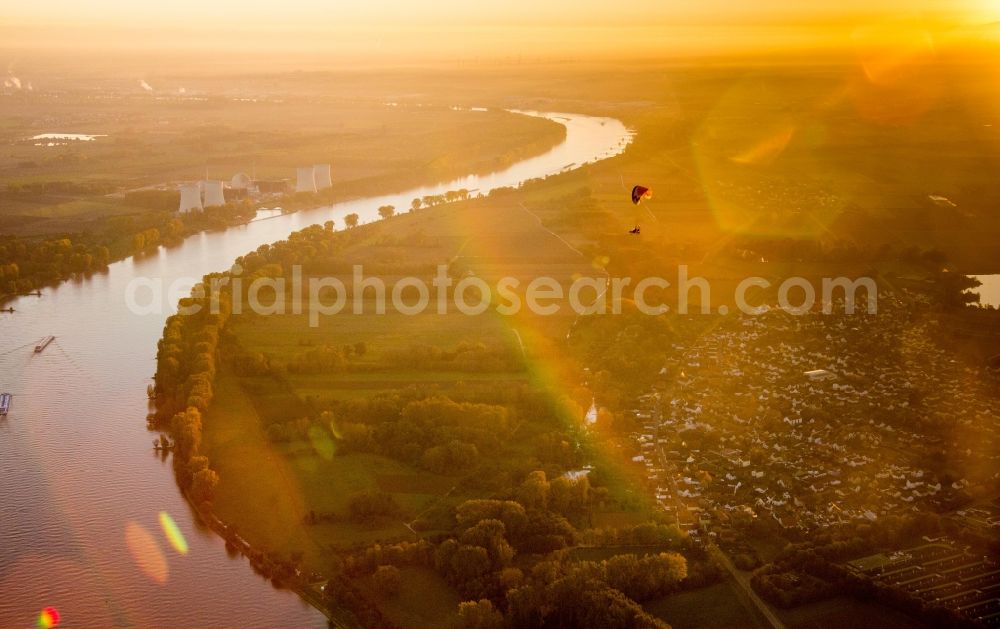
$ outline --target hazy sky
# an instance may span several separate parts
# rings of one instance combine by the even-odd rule
[[[845,46],[858,27],[900,23],[943,32],[1000,21],[1000,0],[509,0],[483,3],[472,0],[435,0],[427,3],[408,0],[167,0],[37,0],[32,2],[0,0],[0,39],[19,47],[200,48],[244,46],[296,50],[320,49],[389,54],[410,53],[481,54],[504,53],[587,53],[640,54],[720,50]]]
[[[634,20],[687,21],[722,23],[737,20],[786,21],[819,16],[896,15],[922,12],[976,15],[1000,17],[1000,0],[728,0],[618,0],[506,0],[502,2],[476,2],[472,0],[435,0],[428,2],[409,0],[262,0],[173,0],[166,2],[135,0],[41,0],[34,2],[12,2],[5,0],[3,14],[9,17],[34,21],[141,22],[156,19],[179,23],[214,17],[243,24],[259,22],[316,26],[315,21],[324,20],[368,25],[380,23],[433,24],[443,21],[473,24],[547,22],[600,25]]]

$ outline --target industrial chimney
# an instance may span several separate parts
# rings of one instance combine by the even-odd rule
[[[178,211],[181,213],[187,213],[193,210],[200,210],[203,208],[201,200],[201,193],[199,184],[184,184],[180,186],[180,202]]]
[[[331,164],[317,164],[313,166],[314,178],[315,184],[317,189],[323,189],[332,187],[331,168]]]
[[[299,167],[297,169],[296,192],[316,192],[317,190],[316,181],[314,175],[314,167]]]
[[[204,196],[203,201],[203,208],[225,205],[225,201],[222,181],[216,180],[206,180],[201,182],[201,184]]]

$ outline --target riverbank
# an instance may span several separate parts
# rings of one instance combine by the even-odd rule
[[[177,192],[163,190],[129,193],[114,201],[107,200],[108,208],[80,215],[57,213],[64,222],[71,216],[87,229],[83,234],[58,232],[59,236],[0,236],[0,307],[21,294],[53,286],[73,278],[102,272],[109,264],[136,254],[148,254],[162,245],[170,247],[199,232],[225,230],[252,221],[261,207],[279,205],[289,212],[322,207],[350,201],[370,195],[403,190],[422,180],[448,180],[466,173],[476,175],[497,172],[513,163],[543,154],[565,139],[565,126],[543,118],[496,111],[485,117],[490,123],[463,131],[477,148],[471,154],[460,146],[433,141],[442,131],[433,127],[419,133],[431,154],[425,163],[400,170],[373,163],[368,171],[356,170],[351,181],[336,176],[333,187],[314,193],[295,193],[253,204],[243,201],[197,213],[179,215],[171,209],[176,206]],[[369,149],[389,152],[394,138],[401,143],[413,141],[382,133],[379,138],[380,145]],[[27,198],[45,195],[32,189],[15,193]],[[470,114],[443,108],[442,116],[461,116]],[[339,152],[349,146],[337,146]]]
[[[560,119],[566,121],[572,141],[566,142],[573,147],[573,160],[583,162],[592,160],[610,151],[619,150],[628,143],[629,133],[618,121],[603,119],[589,119],[583,116],[560,115]],[[488,184],[469,184],[466,178],[458,182],[487,192],[496,187],[514,189],[510,187],[519,183],[525,175],[536,175],[543,176],[560,171],[567,160],[565,154],[557,150],[545,157],[528,160],[529,167],[515,167],[505,172],[488,176]],[[193,490],[199,497],[196,502],[204,507],[205,497],[214,493],[212,509],[223,522],[234,522],[239,520],[225,515],[226,511],[217,486],[221,486],[241,480],[260,478],[256,475],[232,473],[226,469],[218,469],[218,481],[213,481],[211,473],[205,472],[203,481],[199,481],[193,486]],[[311,232],[317,231],[335,240],[351,239],[364,242],[372,235],[371,229],[378,225],[395,225],[406,233],[411,233],[405,226],[413,220],[433,220],[445,206],[427,208],[386,221],[345,232],[331,232],[318,226],[305,230]],[[179,399],[181,404],[192,402],[192,394],[201,401],[194,401],[195,405],[203,410],[209,409],[209,413],[203,416],[205,429],[210,432],[223,424],[213,419],[210,407],[212,399],[220,394],[222,385],[215,381],[213,369],[198,377],[198,384],[193,388],[187,384]],[[279,562],[284,562],[293,556],[279,545],[267,543],[247,532],[241,527],[241,535],[251,543],[254,550],[249,552],[258,552],[273,557]],[[292,220],[295,215],[251,224],[247,229],[254,230],[268,229],[272,231],[281,230],[275,226]],[[197,475],[200,470],[208,469],[203,463],[197,462],[195,467],[189,467],[197,457],[192,458],[191,453],[182,448],[175,451],[175,458],[179,453],[188,462],[185,468],[191,470],[183,473]],[[455,186],[457,182],[421,190],[421,197],[439,195]],[[383,198],[367,200],[371,206],[368,216],[374,214],[375,208],[387,204],[395,205],[399,203],[394,198]],[[288,492],[278,491],[274,494],[279,500],[263,511],[270,513],[299,513],[294,510],[284,510],[278,507],[281,495],[290,496]],[[536,220],[528,214],[521,212],[531,233],[538,229]],[[250,458],[261,463],[254,468],[258,470],[266,468],[267,453],[263,451],[259,457],[255,455]],[[161,370],[158,373],[158,390],[162,393],[169,391],[171,387],[161,382],[161,377],[167,373]],[[185,420],[184,425],[193,426],[202,424],[201,418],[196,418],[189,422]],[[177,354],[161,345],[161,357]],[[334,216],[344,216],[345,207],[334,208]],[[235,435],[255,434],[255,431],[238,431]],[[286,478],[280,473],[271,477],[272,481]],[[192,442],[182,437],[177,442],[182,444]],[[186,316],[181,322],[186,324],[194,320]],[[469,205],[482,202],[476,199],[465,202]],[[171,338],[182,338],[188,335],[184,333],[177,337],[170,333]],[[372,613],[372,608],[366,606],[363,613]],[[378,468],[365,465],[364,469],[371,471]],[[310,211],[306,215],[318,215],[319,211]],[[257,486],[258,491],[268,485],[264,483]],[[503,221],[502,216],[495,216],[494,220]],[[295,524],[295,529],[303,524],[301,520]],[[441,504],[442,509],[453,502]],[[445,613],[453,612],[453,605]],[[252,272],[248,262],[247,273]],[[358,609],[355,605],[348,605],[349,608]],[[215,339],[216,332],[209,335]],[[248,460],[245,456],[237,460]],[[406,530],[406,526],[400,526],[401,530]],[[231,258],[224,265],[231,264]],[[461,496],[456,494],[455,500]],[[322,572],[329,575],[328,570]],[[581,143],[581,138],[587,140]],[[400,237],[406,236],[400,232]],[[192,328],[191,334],[196,334]],[[213,469],[219,465],[213,464]],[[579,255],[569,252],[573,256]]]
[[[208,271],[228,268],[236,257],[282,239],[308,225],[333,219],[339,227],[348,214],[357,213],[362,222],[376,219],[379,206],[407,207],[414,197],[432,196],[461,188],[484,191],[556,172],[568,162],[594,158],[628,138],[626,129],[615,121],[569,116],[567,143],[574,155],[567,159],[564,146],[500,172],[366,200],[286,214],[221,232],[205,232],[151,255],[135,256],[110,264],[106,272],[46,289],[44,298],[15,298],[16,316],[0,316],[0,337],[5,389],[17,394],[17,416],[6,423],[0,454],[12,469],[4,478],[7,511],[0,537],[0,558],[7,569],[3,582],[9,595],[0,602],[0,624],[18,626],[34,622],[39,601],[57,605],[66,618],[86,618],[107,626],[162,626],[171,624],[229,626],[236,622],[250,626],[325,626],[326,619],[289,590],[278,590],[224,551],[224,540],[212,532],[199,532],[177,487],[170,464],[149,450],[150,436],[141,418],[149,412],[146,388],[166,312],[136,314],[123,299],[136,278],[154,278],[164,286],[179,285],[183,291]],[[161,558],[169,570],[150,578],[125,543],[125,526],[130,531],[145,529],[160,547],[148,550]],[[171,514],[189,544],[187,555],[175,552],[159,534],[159,512]],[[9,350],[50,333],[58,337],[59,351],[27,356]],[[82,451],[89,453],[69,468],[57,464]],[[100,408],[100,413],[87,413],[85,431],[78,422],[82,408]],[[40,577],[56,569],[67,578],[56,581]],[[175,298],[164,295],[167,312]]]
[[[320,537],[340,546],[353,543],[352,539],[365,543],[384,533],[382,526],[363,525],[346,521],[336,524],[313,525],[308,523],[314,518],[330,519],[329,502],[321,500],[314,509],[303,510],[285,502],[296,499],[297,492],[289,490],[288,482],[299,485],[294,479],[296,473],[274,467],[274,447],[283,452],[284,446],[269,442],[269,437],[263,434],[263,423],[253,419],[256,415],[248,400],[274,407],[286,404],[276,399],[268,401],[236,392],[226,393],[231,389],[228,359],[222,359],[198,381],[197,390],[186,385],[180,395],[168,395],[168,398],[191,401],[195,395],[203,413],[203,452],[220,478],[212,499],[212,509],[222,521],[239,523],[241,533],[254,548],[286,558],[298,553],[308,572],[317,568],[329,577],[329,542],[308,542],[305,550],[286,544],[290,538],[306,540],[324,530]],[[552,247],[547,240],[538,243],[537,236],[547,233],[539,229],[537,218],[526,212],[518,212],[516,217],[485,211],[487,201],[476,199],[456,205],[433,207],[342,233],[329,232],[318,227],[305,231],[342,248],[348,243],[353,243],[364,249],[376,241],[393,248],[392,242],[405,243],[408,234],[422,233],[421,239],[428,245],[432,242],[447,242],[443,250],[433,246],[422,248],[421,259],[455,260],[455,247],[478,232],[480,238],[490,233],[494,239],[506,231],[509,235],[500,237],[528,245],[535,255],[551,256]],[[359,490],[382,483],[374,478],[381,474],[386,483],[391,476],[400,489],[399,498],[414,515],[431,504],[438,515],[428,515],[431,519],[438,518],[459,503],[479,495],[475,485],[455,491],[443,486],[440,493],[435,489],[429,494],[420,494],[429,489],[410,466],[397,464],[387,457],[359,454],[336,458],[325,463],[321,459],[311,459],[325,468],[330,465],[341,466],[346,474],[319,470],[319,477],[355,478],[354,489]],[[281,522],[266,527],[273,532],[261,537],[261,529],[247,523],[238,513],[248,514],[247,490],[258,496],[266,493],[269,506],[263,510],[251,508],[249,512],[278,518]],[[479,328],[475,335],[489,346],[514,344],[514,337],[503,331],[503,324],[485,331],[473,318],[460,317],[461,323],[469,323]],[[412,535],[416,527],[427,531],[428,522],[419,523],[412,517],[391,523],[392,537]],[[345,331],[348,336],[359,334],[354,340],[365,338],[364,346],[380,349],[365,352],[369,359],[382,360],[386,344],[365,333]],[[509,384],[528,389],[538,389],[539,383],[531,383],[521,367],[517,367],[503,379]],[[564,270],[575,269],[571,274],[588,270],[589,262],[579,259],[579,252],[558,245],[565,250],[566,262],[571,263]],[[520,428],[517,449],[528,447],[536,435],[547,430],[541,426],[530,427],[526,424]],[[158,388],[165,393],[172,392],[177,385],[172,383],[166,370],[158,372]],[[198,335],[199,323],[189,331],[171,331],[166,334],[173,339]],[[344,507],[353,490],[340,487],[336,493],[338,502]],[[161,360],[167,356],[180,356],[185,350],[178,346],[179,354],[168,345],[161,347]],[[300,488],[309,487],[329,496],[329,488],[309,481]],[[429,587],[442,593],[449,589],[437,577]],[[538,342],[545,334],[525,331],[529,341]],[[404,386],[412,376],[403,371],[395,386]],[[485,372],[475,375],[486,387],[491,374]],[[448,387],[456,381],[447,376],[437,384]],[[524,358],[523,350],[517,349],[514,365],[519,364]],[[407,477],[417,484],[416,493],[409,493]],[[193,325],[193,318],[187,317],[175,323],[185,326]],[[384,259],[383,252],[376,250],[365,255],[374,255],[373,260]],[[567,318],[560,318],[554,325],[564,329],[568,324]],[[411,338],[427,339],[426,335],[411,330]],[[232,464],[240,466],[251,461],[255,463],[248,468],[233,469]],[[246,273],[253,273],[255,267],[245,260]],[[455,231],[440,231],[445,224],[452,224]],[[292,413],[299,405],[288,402],[287,410]],[[233,456],[222,455],[220,448],[231,449]],[[440,222],[446,216],[461,218],[455,221]],[[219,349],[219,353],[229,355],[234,348]],[[453,605],[442,612],[447,616],[455,611]],[[539,261],[538,270],[544,272],[547,263]],[[237,414],[226,419],[220,416],[220,412]],[[262,336],[277,339],[280,335],[267,333]],[[221,329],[208,335],[214,339],[221,333]],[[472,481],[473,475],[458,484],[464,485]],[[363,530],[368,532],[361,538],[353,537]],[[411,257],[409,264],[423,264]],[[401,322],[388,322],[391,329]],[[490,220],[496,223],[493,227],[485,227]],[[545,237],[558,243],[558,239],[549,235]],[[341,342],[327,339],[323,344]],[[267,322],[277,322],[278,317],[272,317]],[[309,546],[316,549],[315,554],[308,551]],[[366,604],[365,612],[370,613],[372,609]],[[259,382],[255,386],[259,391],[263,383]],[[296,532],[310,530],[303,536]],[[472,345],[476,346],[476,340],[469,338]],[[455,480],[450,480],[448,486],[455,485]],[[241,428],[235,429],[237,418]],[[292,328],[302,328],[291,322]],[[448,479],[446,475],[441,478],[442,483]],[[216,325],[206,320],[205,325]],[[273,418],[267,418],[274,427]],[[553,333],[557,338],[563,333]]]
[[[275,587],[289,589],[319,612],[323,614],[330,626],[336,629],[355,629],[359,626],[353,617],[346,617],[328,605],[321,593],[325,582],[311,583],[298,575],[288,581],[274,582],[271,576],[265,573],[259,564],[254,563],[252,557],[256,552],[251,546],[213,513],[200,510],[188,491],[181,490],[182,495],[201,522],[226,542],[226,550],[237,553],[247,559],[252,569],[267,578],[271,579]]]

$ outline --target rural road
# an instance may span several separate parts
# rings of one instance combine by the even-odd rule
[[[774,614],[763,600],[754,592],[749,583],[749,577],[739,572],[725,553],[714,544],[710,544],[708,548],[709,553],[728,571],[741,590],[745,595],[768,621],[773,629],[786,629],[784,623]]]

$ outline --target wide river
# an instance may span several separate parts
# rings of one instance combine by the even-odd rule
[[[380,205],[408,208],[412,198],[463,188],[484,192],[619,154],[631,139],[631,132],[618,120],[570,114],[522,112],[552,119],[567,126],[565,141],[545,154],[519,162],[503,171],[256,221],[220,232],[198,234],[177,246],[114,263],[104,272],[13,301],[14,314],[0,314],[0,390],[14,394],[10,415],[0,419],[0,628],[38,627],[40,611],[54,606],[66,627],[324,627],[325,618],[289,591],[279,590],[253,572],[245,558],[228,556],[222,539],[198,524],[176,486],[169,461],[164,461],[151,449],[152,434],[146,431],[146,388],[154,371],[156,347],[167,312],[136,316],[125,305],[126,286],[136,277],[159,278],[164,286],[230,267],[235,258],[265,244],[286,238],[291,232],[332,218],[341,227],[344,215],[357,211],[362,221],[375,220]],[[178,552],[160,525],[160,513],[169,514],[186,540],[187,553]],[[35,341],[50,333],[57,338],[43,353],[33,353]]]

